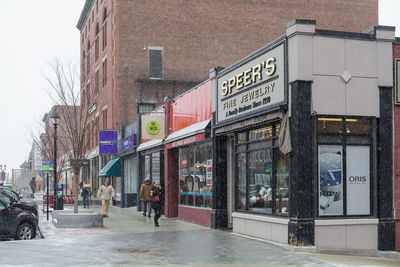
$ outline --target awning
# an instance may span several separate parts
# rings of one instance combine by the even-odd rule
[[[148,141],[144,143],[141,143],[137,149],[138,152],[142,151],[159,146],[163,145],[163,139],[155,139]]]
[[[120,157],[116,157],[116,158],[111,159],[100,172],[99,171],[98,177],[102,177],[117,176],[117,177],[121,176],[121,170]]]
[[[198,123],[189,126],[175,132],[171,134],[165,139],[164,143],[170,143],[187,137],[201,133],[205,132],[206,128],[210,123],[211,119],[208,119],[208,120]]]

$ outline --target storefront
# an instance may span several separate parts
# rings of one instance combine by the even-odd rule
[[[212,174],[212,141],[210,133],[211,125],[211,81],[205,81],[166,104],[170,118],[170,127],[171,131],[164,141],[164,165],[166,197],[165,212],[166,217],[177,217],[181,220],[206,226],[211,226],[211,215],[213,199]]]
[[[216,228],[233,227],[234,232],[298,246],[314,245],[322,249],[343,249],[394,250],[394,223],[391,205],[392,187],[392,138],[391,104],[392,100],[392,52],[391,43],[394,39],[394,28],[378,26],[365,33],[350,33],[316,29],[314,20],[295,20],[287,25],[286,34],[233,65],[222,70],[216,69],[209,74],[213,84],[213,113],[215,118],[212,129],[214,138],[213,185],[214,206],[212,210],[212,226]]]
[[[122,128],[122,137],[120,141],[119,150],[119,155],[121,158],[121,166],[122,170],[121,175],[121,207],[131,207],[137,205],[138,181],[138,160],[136,151],[138,140],[139,124],[137,120],[136,122],[128,126]]]

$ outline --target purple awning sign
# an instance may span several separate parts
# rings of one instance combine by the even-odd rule
[[[117,131],[99,131],[99,154],[104,155],[108,154],[109,155],[117,154],[118,152],[118,136]]]
[[[121,151],[125,151],[126,150],[134,147],[134,137],[133,135],[128,137],[127,137],[122,140],[121,143]]]

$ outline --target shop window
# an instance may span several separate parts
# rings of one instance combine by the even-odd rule
[[[199,207],[212,208],[212,145],[211,141],[206,143],[193,145],[188,147],[180,148],[179,151],[179,179],[180,205],[193,206]]]
[[[156,152],[158,153],[153,153],[151,156],[151,174],[152,178],[151,180],[156,184],[161,184],[161,157],[160,159],[161,152]]]
[[[289,170],[288,157],[282,154],[277,146],[277,141],[280,124],[272,124],[264,127],[248,131],[249,141],[245,143],[243,139],[244,133],[237,133],[236,139],[236,210],[257,213],[288,216],[289,206]]]
[[[151,157],[150,155],[146,155],[145,158],[145,165],[144,180],[146,179],[150,179],[151,181]]]
[[[319,187],[318,194],[318,216],[341,216],[364,215],[371,215],[371,169],[370,165],[371,157],[371,120],[363,118],[318,118],[318,183]]]

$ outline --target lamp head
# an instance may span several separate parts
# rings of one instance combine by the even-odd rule
[[[51,116],[50,118],[53,125],[55,126],[59,124],[60,118],[60,117],[56,111],[51,115]]]

